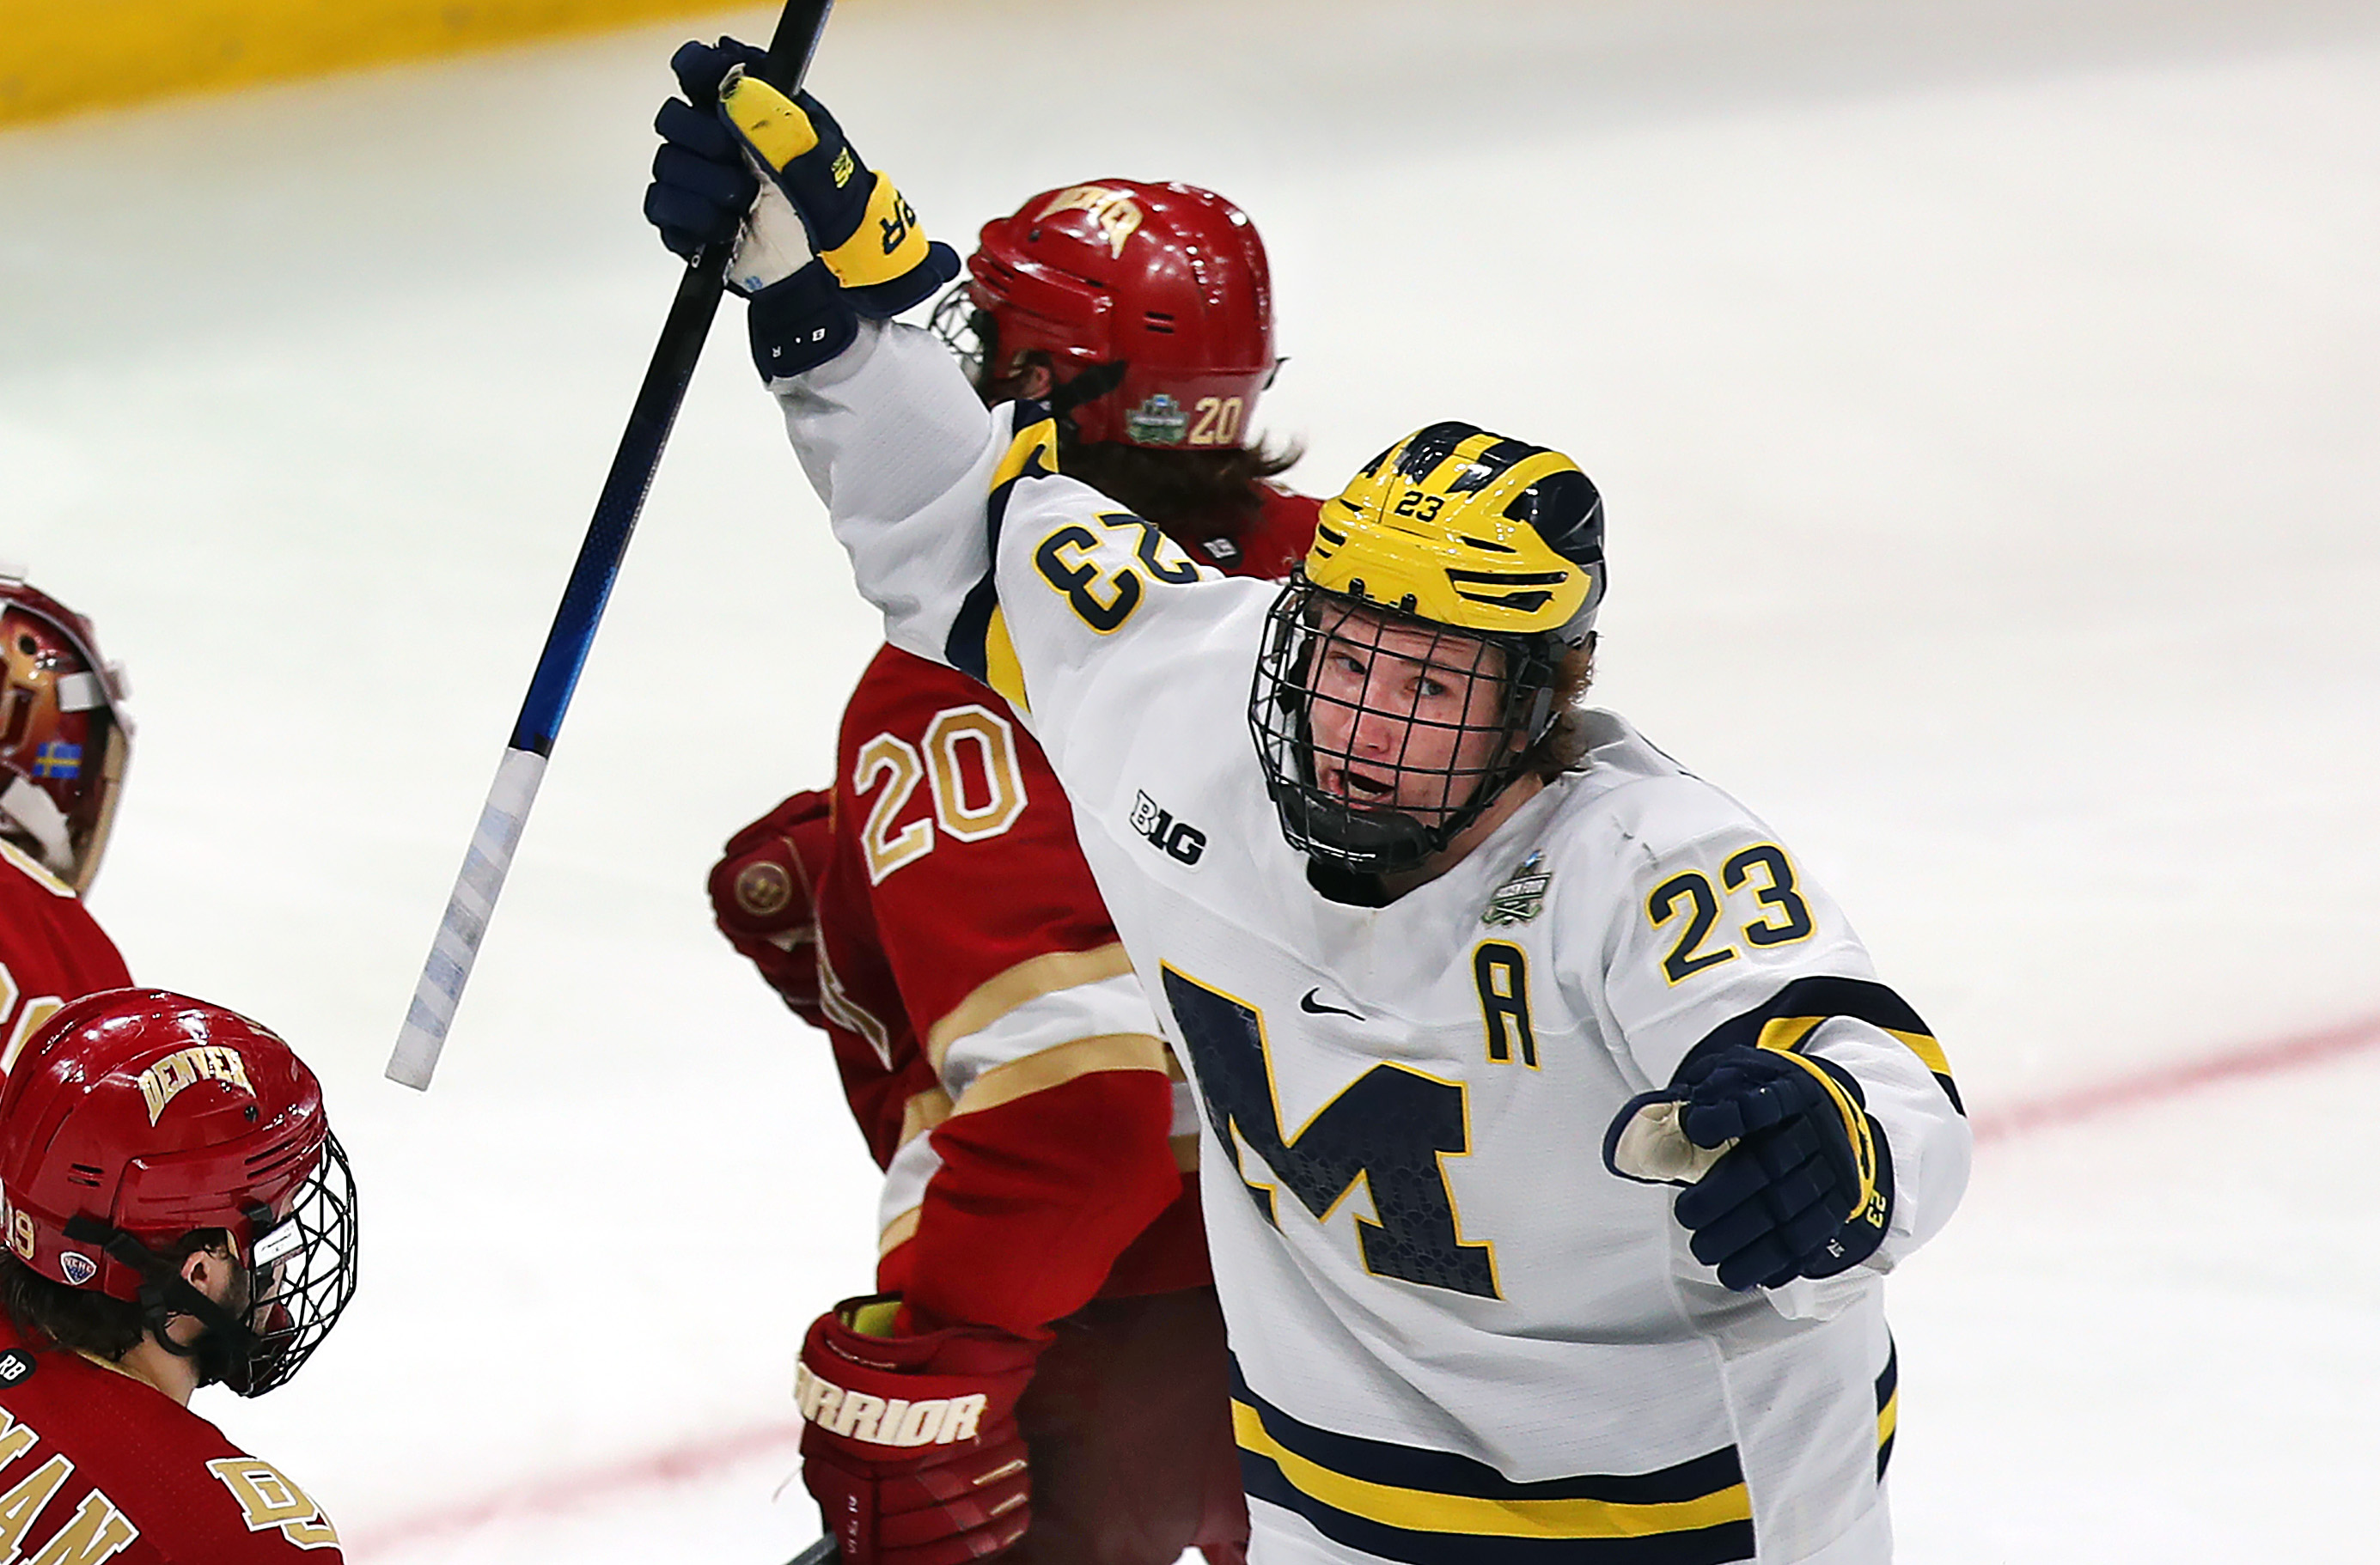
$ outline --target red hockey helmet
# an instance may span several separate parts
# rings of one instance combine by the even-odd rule
[[[0,829],[25,841],[46,867],[81,892],[94,879],[105,847],[132,734],[121,670],[102,661],[89,622],[25,582],[15,568],[0,564]]]
[[[248,1018],[201,1001],[159,989],[122,989],[83,996],[64,1006],[33,1035],[0,1092],[0,1216],[11,1251],[31,1270],[54,1281],[144,1305],[157,1323],[174,1313],[197,1316],[207,1328],[195,1353],[205,1375],[251,1397],[287,1379],[329,1330],[354,1291],[357,1230],[354,1191],[344,1153],[330,1130],[316,1076],[277,1036]],[[189,1233],[226,1230],[237,1263],[247,1268],[246,1298],[221,1308],[182,1280],[170,1253]]]
[[[995,382],[1015,373],[1021,353],[1047,353],[1056,382],[1052,404],[1070,414],[1083,441],[1198,449],[1239,446],[1251,427],[1255,405],[1276,370],[1269,271],[1262,241],[1245,213],[1222,197],[1188,185],[1109,179],[1041,192],[1010,216],[987,223],[968,263],[971,279],[936,311],[947,334],[962,298],[978,309],[983,376]]]

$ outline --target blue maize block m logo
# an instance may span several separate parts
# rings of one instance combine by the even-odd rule
[[[1188,1048],[1208,1123],[1225,1148],[1249,1147],[1318,1220],[1362,1179],[1378,1219],[1356,1218],[1364,1264],[1375,1275],[1481,1297],[1500,1297],[1488,1244],[1462,1242],[1439,1159],[1468,1151],[1463,1087],[1390,1064],[1377,1064],[1335,1097],[1292,1138],[1283,1132],[1271,1086],[1261,1018],[1256,1011],[1165,967],[1165,996]],[[1274,1190],[1242,1175],[1260,1216],[1278,1229]]]

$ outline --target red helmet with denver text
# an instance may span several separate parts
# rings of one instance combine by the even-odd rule
[[[88,889],[103,858],[133,729],[123,705],[126,692],[121,670],[102,661],[89,622],[27,583],[14,567],[0,564],[0,830],[27,843],[44,866],[79,892]]]
[[[1276,370],[1269,266],[1256,227],[1235,204],[1188,184],[1106,179],[1041,192],[1007,217],[986,224],[968,264],[971,280],[947,296],[936,311],[937,328],[956,344],[963,317],[970,316],[979,352],[978,384],[1004,381],[1019,371],[1021,354],[1046,353],[1053,373],[1052,403],[1086,443],[1114,442],[1158,448],[1211,449],[1243,444],[1258,398]]]
[[[208,1328],[193,1349],[203,1377],[251,1397],[287,1380],[328,1332],[354,1291],[357,1239],[355,1192],[344,1153],[330,1129],[316,1076],[274,1033],[229,1010],[163,989],[122,989],[83,996],[64,1006],[33,1035],[0,1092],[0,1218],[10,1250],[27,1268],[51,1281],[143,1305],[161,1341],[165,1316],[191,1315]],[[220,1305],[183,1280],[173,1248],[188,1235],[224,1230],[243,1283]]]

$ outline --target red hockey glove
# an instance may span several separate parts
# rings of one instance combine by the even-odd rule
[[[817,964],[817,918],[815,887],[832,849],[831,799],[827,792],[808,791],[791,795],[765,817],[734,834],[708,878],[717,927],[737,952],[750,959],[792,1011],[814,1026],[824,1027]]]
[[[838,1546],[842,1565],[959,1565],[1008,1547],[1024,1534],[1028,1521],[1026,1456],[1014,1411],[1040,1352],[1035,1344],[982,1328],[953,1328],[911,1337],[868,1335],[868,1328],[890,1329],[898,1301],[881,1298],[846,1300],[810,1327],[797,1370],[795,1396],[806,1425],[802,1438],[803,1480],[821,1508],[824,1527]]]

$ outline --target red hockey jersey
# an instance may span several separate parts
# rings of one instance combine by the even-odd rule
[[[820,841],[820,795],[795,795],[774,815],[818,910],[814,941],[778,940],[776,954],[747,946],[780,988],[816,953],[817,1011],[789,991],[795,1009],[827,1027],[851,1105],[886,1180],[880,1195],[880,1288],[905,1296],[914,1325],[970,1322],[1031,1337],[1093,1298],[1191,1288],[1209,1280],[1195,1190],[1196,1113],[1075,843],[1070,809],[1040,749],[995,695],[959,673],[887,646],[868,667],[844,710],[831,798],[832,843]],[[1257,525],[1207,537],[1188,528],[1187,545],[1232,574],[1281,576],[1305,553],[1320,503],[1270,488]]]
[[[68,885],[12,843],[0,839],[0,1076],[12,1067],[29,1035],[67,1001],[96,990],[129,986],[131,979],[117,951]]]
[[[141,1378],[69,1350],[30,1352],[6,1319],[0,1317],[0,1558],[33,1565],[324,1565],[343,1559],[335,1529],[310,1498],[276,1468],[238,1450],[212,1425]]]

